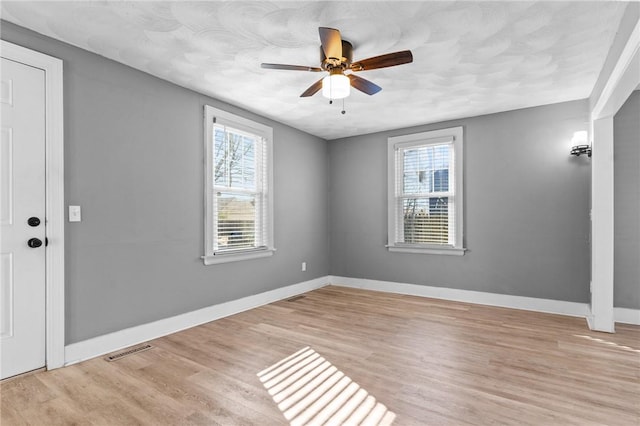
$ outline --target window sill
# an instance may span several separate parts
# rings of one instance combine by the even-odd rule
[[[212,255],[202,256],[205,265],[209,265],[225,263],[248,260],[272,256],[276,249],[264,249],[262,250],[241,251],[233,253],[227,253]]]
[[[463,256],[467,249],[465,248],[443,247],[424,247],[407,245],[405,246],[391,245],[387,245],[388,250],[391,252],[407,253],[428,254],[444,255]]]

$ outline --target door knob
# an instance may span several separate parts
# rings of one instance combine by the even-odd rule
[[[30,217],[27,222],[29,226],[34,227],[38,227],[41,222],[39,218],[37,217]]]
[[[28,240],[27,245],[32,248],[37,248],[41,246],[42,246],[42,242],[40,239],[36,238],[32,238]]]

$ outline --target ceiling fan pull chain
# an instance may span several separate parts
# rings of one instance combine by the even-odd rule
[[[345,107],[345,98],[343,98],[342,101],[342,110],[341,112],[343,115],[346,114]]]

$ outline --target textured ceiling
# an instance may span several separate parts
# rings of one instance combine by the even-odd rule
[[[1,18],[227,102],[324,138],[329,139],[589,97],[603,64],[627,3],[618,2],[443,2],[347,1],[315,2],[181,1],[131,2],[125,1],[21,2],[1,1]],[[323,74],[260,69],[261,62],[319,66],[318,26],[336,27],[354,46],[354,61],[407,48],[413,51],[414,63],[358,73],[384,89],[372,97],[356,91],[345,100],[346,115],[340,114],[342,102],[331,104],[319,93],[309,99],[298,96]]]

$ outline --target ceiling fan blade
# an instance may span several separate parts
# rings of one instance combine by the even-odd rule
[[[316,67],[305,66],[293,65],[278,64],[266,63],[262,63],[260,68],[268,69],[285,70],[306,71],[317,72],[324,71],[320,68]]]
[[[335,29],[324,27],[319,27],[319,33],[323,50],[325,54],[326,58],[334,58],[340,60],[342,57],[342,41],[340,33],[337,29]]]
[[[352,71],[360,71],[376,69],[394,66],[413,62],[413,57],[410,50],[405,50],[378,56],[366,59],[352,63],[351,66]]]
[[[352,87],[353,87],[369,95],[376,94],[383,89],[370,81],[360,77],[353,74],[349,74],[348,77],[350,79]]]
[[[322,87],[322,80],[324,79],[320,79],[311,86],[304,92],[299,96],[302,97],[309,97],[313,95],[319,91]]]

